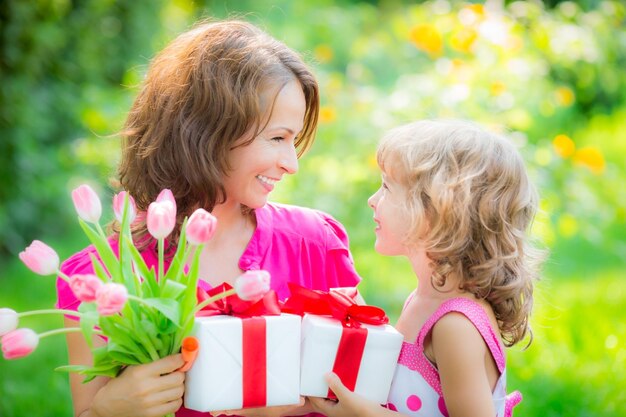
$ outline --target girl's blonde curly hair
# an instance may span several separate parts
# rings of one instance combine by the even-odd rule
[[[377,152],[378,165],[390,178],[405,188],[407,195],[405,208],[410,215],[411,222],[407,227],[406,243],[410,245],[418,242],[425,247],[435,270],[430,282],[435,288],[442,287],[450,273],[460,278],[460,288],[488,301],[493,308],[505,346],[511,346],[523,339],[529,330],[529,318],[533,303],[533,288],[544,253],[532,247],[527,234],[538,206],[538,196],[528,177],[523,160],[512,142],[503,137],[490,133],[471,123],[462,121],[426,121],[412,123],[393,129],[382,139]]]

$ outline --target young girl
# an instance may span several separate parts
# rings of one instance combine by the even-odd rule
[[[183,218],[200,206],[219,218],[216,232],[201,254],[199,285],[205,289],[225,282],[232,283],[243,271],[263,269],[272,273],[271,286],[282,300],[289,295],[288,281],[313,289],[324,290],[338,286],[355,286],[360,280],[354,268],[344,227],[327,214],[314,210],[268,202],[268,196],[284,176],[298,172],[298,157],[313,143],[319,112],[318,83],[298,54],[249,23],[237,20],[200,24],[177,38],[154,58],[140,92],[131,109],[122,134],[122,154],[119,170],[120,184],[134,197],[139,211],[144,212],[162,189],[169,188],[176,199],[178,222],[168,244],[176,244]],[[176,371],[183,363],[179,354],[149,364],[127,367],[116,379],[99,378],[82,385],[80,376],[73,374],[70,381],[76,417],[159,417],[178,410],[182,403],[184,373]],[[93,269],[90,256],[95,250],[89,247],[65,261],[61,269],[67,275],[91,273]],[[149,241],[144,217],[134,228],[134,237],[149,267],[157,263],[155,241]],[[80,334],[67,336],[70,364],[85,364],[91,361],[91,351]],[[77,309],[79,302],[63,280],[58,280],[58,308]],[[304,414],[307,409],[294,407],[275,407],[234,413],[250,415]],[[210,415],[183,409],[176,416],[206,416]],[[76,322],[67,317],[66,326],[78,326]]]
[[[518,391],[507,398],[504,346],[509,347],[521,341],[528,332],[539,253],[531,247],[526,234],[537,208],[537,195],[527,176],[523,161],[513,144],[470,123],[449,121],[420,121],[394,129],[383,138],[376,155],[382,174],[382,186],[368,201],[374,213],[377,252],[389,256],[402,255],[409,259],[417,278],[417,288],[409,295],[397,324],[405,339],[386,408],[366,401],[345,388],[333,373],[328,376],[329,387],[337,394],[338,402],[314,398],[310,401],[321,412],[330,416],[395,416],[399,413],[409,416],[499,417],[510,416],[512,406],[522,399]]]

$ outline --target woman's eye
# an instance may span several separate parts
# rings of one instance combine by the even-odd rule
[[[274,141],[280,142],[280,141],[284,140],[284,138],[280,136],[276,136],[278,137],[272,137],[271,140]]]
[[[386,183],[383,182],[381,186],[383,189],[387,190],[389,189]]]

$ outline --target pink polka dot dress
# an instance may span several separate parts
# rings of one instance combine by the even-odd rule
[[[521,401],[521,394],[517,391],[508,396],[506,394],[506,375],[504,350],[497,334],[493,329],[486,313],[478,303],[465,298],[455,298],[445,301],[426,322],[420,331],[415,343],[404,342],[402,348],[389,395],[387,407],[392,410],[411,416],[432,417],[448,417],[446,406],[443,398],[439,374],[437,370],[424,354],[423,349],[423,342],[437,321],[447,313],[456,312],[463,314],[471,321],[482,336],[490,351],[501,374],[493,391],[492,398],[497,417],[512,417],[512,408]]]

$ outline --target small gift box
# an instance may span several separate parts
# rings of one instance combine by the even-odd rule
[[[386,324],[388,319],[383,310],[373,306],[358,306],[353,300],[356,290],[351,293],[341,289],[334,289],[327,293],[312,291],[301,287],[291,286],[292,296],[282,310],[287,311],[305,313],[302,324],[302,337],[300,394],[306,396],[336,398],[324,380],[324,375],[329,372],[335,372],[347,388],[369,399],[382,404],[386,402],[402,344],[403,336],[391,326]]]
[[[199,313],[208,317],[196,317],[194,332],[199,341],[200,349],[197,357],[186,377],[184,403],[186,408],[204,412],[210,411],[239,409],[243,408],[298,404],[300,399],[299,387],[300,341],[301,317],[289,314],[280,314],[280,308],[275,293],[271,292],[256,304],[246,303],[231,297],[225,298],[203,310]]]

